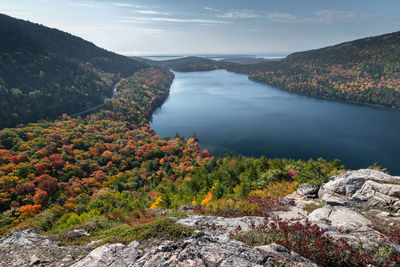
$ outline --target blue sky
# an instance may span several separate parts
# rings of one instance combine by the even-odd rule
[[[394,0],[266,0],[106,0],[0,0],[0,12],[19,18],[28,20],[63,30],[93,42],[97,45],[106,49],[127,55],[210,54],[286,54],[290,52],[312,49],[369,36],[382,34],[400,30],[400,0]]]

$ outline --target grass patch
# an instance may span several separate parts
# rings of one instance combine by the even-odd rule
[[[127,244],[135,240],[139,241],[152,238],[170,239],[174,239],[188,237],[192,235],[195,229],[195,228],[183,226],[176,223],[170,218],[158,218],[153,221],[148,223],[131,226],[125,224],[117,226],[102,232],[98,235],[91,238],[93,240],[97,240],[101,239],[103,241],[99,245],[107,243],[122,243]]]
[[[321,204],[309,203],[310,204],[305,204],[303,209],[309,213],[313,212],[315,210],[323,207],[324,205],[325,204]]]

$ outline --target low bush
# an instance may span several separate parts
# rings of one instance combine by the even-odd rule
[[[268,187],[262,190],[254,190],[249,193],[250,198],[251,197],[268,198],[282,198],[293,192],[297,189],[298,185],[298,182],[294,181],[293,182],[285,181],[281,181],[269,185]]]
[[[325,234],[325,231],[316,225],[309,222],[291,221],[277,221],[274,223],[266,223],[246,233],[231,233],[233,237],[250,245],[256,246],[269,244],[273,242],[281,245],[307,258],[321,266],[365,266],[370,264],[378,266],[396,266],[400,260],[400,255],[394,253],[394,252],[389,246],[382,246],[365,250],[361,243],[356,246],[349,244],[345,239],[335,240]]]
[[[199,214],[219,216],[226,217],[231,217],[254,216],[269,217],[273,211],[286,210],[295,203],[291,201],[279,198],[268,198],[252,197],[248,197],[241,200],[231,199],[227,200],[223,199],[210,201],[204,206],[199,205],[194,207],[194,211]]]

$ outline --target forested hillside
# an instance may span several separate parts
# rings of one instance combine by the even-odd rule
[[[10,127],[20,123],[32,122],[41,119],[53,119],[64,113],[75,113],[88,107],[103,103],[104,99],[111,96],[113,85],[122,77],[127,77],[141,69],[147,67],[147,65],[126,57],[118,55],[97,47],[93,44],[84,40],[61,31],[25,21],[16,19],[5,15],[0,15],[0,104],[0,128]]]
[[[400,31],[390,34],[362,39],[325,48],[292,54],[278,62],[248,66],[251,79],[269,84],[273,86],[297,93],[332,99],[400,109]]]

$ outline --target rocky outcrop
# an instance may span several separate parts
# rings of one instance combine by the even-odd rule
[[[400,185],[394,184],[385,184],[379,183],[371,180],[365,182],[361,188],[357,191],[355,193],[349,200],[359,202],[369,207],[397,211],[400,209]]]
[[[291,253],[286,249],[280,245],[274,244],[256,247],[250,247],[238,241],[230,239],[227,235],[222,235],[208,234],[201,232],[190,238],[177,241],[165,241],[160,245],[152,249],[139,258],[137,248],[139,242],[134,242],[128,245],[118,244],[107,244],[97,248],[90,253],[86,258],[72,265],[72,267],[100,267],[104,266],[121,267],[129,266],[136,267],[146,266],[150,267],[167,266],[228,266],[233,267],[238,266],[272,266],[279,265],[313,267],[317,265],[293,252]]]
[[[55,245],[56,241],[52,238],[40,235],[38,233],[36,230],[23,228],[14,231],[4,238],[0,239],[0,246],[9,245],[7,244],[22,245],[29,245],[44,246]]]
[[[384,208],[393,209],[397,211],[400,207],[400,178],[389,175],[375,170],[367,169],[362,169],[355,171],[350,171],[331,178],[330,181],[322,186],[319,193],[322,197],[322,201],[327,204],[333,205],[352,206],[367,206],[370,208]]]
[[[29,229],[18,229],[7,236],[7,237],[0,239],[0,266],[44,266],[51,266],[58,267],[69,266],[75,262],[85,257],[90,250],[91,249],[77,246],[57,246],[56,242],[54,239],[40,235],[35,230]]]
[[[142,266],[156,267],[161,266],[227,266],[231,267],[260,266],[278,266],[286,264],[288,266],[317,266],[317,265],[295,253],[291,253],[283,247],[275,244],[271,244],[267,246],[255,247],[250,247],[238,241],[230,239],[225,235],[218,236],[200,233],[191,238],[176,242],[168,241],[148,252],[136,262],[133,266],[137,267]]]
[[[378,223],[381,228],[389,229],[386,227],[400,226],[400,218],[399,214],[400,204],[400,178],[392,176],[379,171],[367,169],[353,171],[349,171],[331,178],[330,181],[320,187],[318,194],[318,198],[315,198],[313,187],[305,185],[300,187],[296,192],[286,197],[295,202],[295,206],[301,209],[308,210],[307,207],[315,207],[315,210],[310,210],[308,215],[303,218],[316,224],[327,232],[324,233],[335,240],[343,239],[356,246],[362,243],[365,248],[378,247],[382,245],[391,246],[394,251],[400,251],[399,245],[390,241],[388,237],[381,233],[373,229]]]
[[[265,219],[262,217],[253,216],[249,216],[234,218],[229,218],[212,216],[189,215],[185,218],[181,219],[177,219],[176,222],[184,226],[197,227],[205,231],[211,232],[222,233],[227,233],[232,232],[236,230],[246,231],[251,229],[259,225],[263,224]]]

